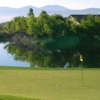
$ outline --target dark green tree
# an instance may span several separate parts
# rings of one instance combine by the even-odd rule
[[[30,8],[28,14],[26,15],[30,16],[33,15],[34,16],[33,10],[34,9]]]

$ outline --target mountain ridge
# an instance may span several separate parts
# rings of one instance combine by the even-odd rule
[[[60,14],[65,17],[66,17],[72,14],[84,14],[82,15],[87,14],[96,14],[100,15],[100,8],[90,8],[79,10],[70,9],[59,5],[48,5],[41,7],[37,7],[29,5],[30,6],[26,6],[19,8],[4,7],[0,7],[0,22],[2,22],[10,20],[14,17],[17,16],[27,16],[27,14],[29,10],[29,8],[32,8],[36,17],[37,16],[41,13],[42,10],[45,10],[49,15],[56,14]]]

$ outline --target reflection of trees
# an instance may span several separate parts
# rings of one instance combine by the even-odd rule
[[[5,50],[6,48],[8,52],[9,53],[15,56],[15,60],[24,61],[26,61],[30,63],[32,67],[38,66],[39,67],[63,67],[67,61],[71,61],[69,59],[70,57],[68,56],[70,56],[68,52],[63,51],[63,53],[61,50],[61,52],[54,50],[47,50],[42,48],[41,50],[35,50],[37,51],[33,50],[25,50],[25,48],[21,48],[16,46],[13,44],[8,44],[5,46]]]
[[[41,67],[64,67],[64,66],[68,61],[70,66],[71,67],[78,67],[80,63],[80,56],[81,54],[82,55],[84,62],[83,60],[83,65],[85,65],[85,67],[89,67],[90,65],[90,67],[94,66],[99,67],[100,65],[100,55],[99,44],[97,44],[98,42],[95,44],[97,45],[91,46],[90,41],[89,44],[85,49],[85,46],[87,42],[85,44],[85,40],[84,43],[84,44],[79,45],[79,41],[77,37],[68,37],[70,38],[58,39],[60,38],[56,39],[52,39],[54,38],[45,39],[41,40],[40,44],[39,44],[37,50],[34,45],[34,49],[30,49],[30,50],[24,48],[26,47],[19,47],[14,44],[7,44],[5,47],[6,50],[7,48],[8,53],[12,54],[13,56],[14,54],[15,60],[16,60],[29,62],[32,67],[38,67],[36,66]],[[80,55],[79,54],[79,57],[77,53],[78,51]],[[93,47],[92,49],[90,48]],[[98,50],[97,48],[98,46]]]

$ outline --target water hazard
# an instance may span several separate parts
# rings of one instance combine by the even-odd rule
[[[31,66],[30,65],[28,62],[24,61],[16,60],[15,57],[16,59],[16,55],[13,53],[12,55],[10,52],[7,48],[4,48],[9,44],[7,43],[0,43],[0,66],[17,66],[24,67],[22,66],[27,67]]]

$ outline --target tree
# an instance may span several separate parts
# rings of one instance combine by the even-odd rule
[[[48,26],[49,22],[48,24],[49,16],[46,11],[42,11],[38,17],[37,20],[37,24],[39,28],[39,30],[40,36],[44,36],[44,35],[48,34],[47,28],[48,30]]]
[[[26,15],[30,16],[33,15],[34,16],[33,10],[34,9],[30,8],[28,14]]]
[[[99,61],[100,63],[100,51],[99,53],[100,49],[100,27],[99,29],[100,25],[100,17],[98,16],[92,15],[88,15],[86,18],[82,19],[81,23],[80,24],[80,31],[79,29],[80,37],[81,37],[80,40],[81,40],[80,43],[80,49],[81,51],[84,55],[84,62],[85,66],[87,66],[90,67],[88,66],[95,67],[93,66],[98,67],[100,66]]]
[[[11,34],[15,32],[15,24],[13,20],[12,20],[8,22],[3,26],[3,31],[7,33]]]
[[[36,26],[37,28],[36,22],[36,18],[32,15],[28,17],[27,20],[27,27],[28,25],[27,33],[34,36],[35,35],[37,31],[35,30],[37,30]]]
[[[51,16],[50,17],[50,25],[49,26],[52,31],[50,32],[52,33],[50,33],[52,37],[61,37],[65,35],[66,33],[66,28],[65,19],[60,15],[56,14]]]
[[[15,28],[16,32],[22,32],[26,33],[27,27],[27,22],[25,17],[16,17],[14,18]]]

